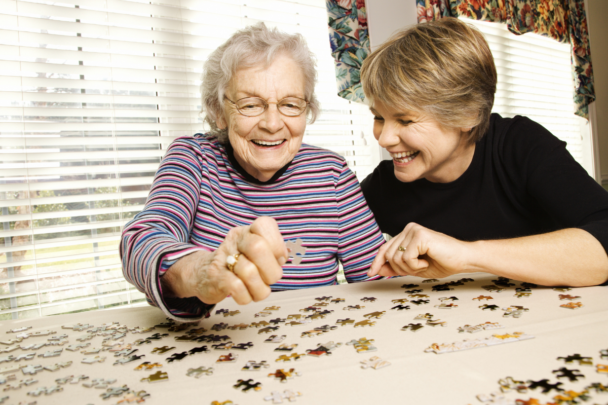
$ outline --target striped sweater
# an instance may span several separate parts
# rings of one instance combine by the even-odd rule
[[[258,181],[243,170],[234,158],[231,147],[220,144],[214,136],[197,134],[193,137],[177,138],[170,146],[157,171],[145,208],[126,225],[123,231],[120,251],[125,278],[146,294],[149,303],[159,307],[171,318],[201,318],[212,308],[195,297],[187,298],[163,297],[160,278],[175,262],[186,255],[202,249],[212,251],[218,248],[231,228],[250,224],[261,215],[274,218],[285,241],[301,239],[307,250],[299,266],[292,264],[290,260],[283,266],[283,279],[270,287],[276,291],[332,285],[337,283],[338,261],[342,263],[347,282],[369,281],[366,273],[383,240],[381,233],[360,189],[359,183],[343,158],[332,152],[316,147],[303,144],[292,161],[276,173],[272,179],[264,183]]]

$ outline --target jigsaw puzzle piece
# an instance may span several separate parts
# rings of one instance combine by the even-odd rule
[[[288,250],[292,259],[292,264],[299,265],[304,256],[306,252],[306,248],[302,246],[303,242],[302,239],[299,238],[294,241],[292,240],[285,243]]]

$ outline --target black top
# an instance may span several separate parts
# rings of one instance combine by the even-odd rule
[[[422,179],[407,183],[401,182],[394,176],[393,161],[383,161],[362,183],[363,193],[382,231],[393,236],[401,232],[410,221],[464,241],[485,240],[520,237],[574,227],[586,230],[598,240],[608,253],[608,192],[595,182],[567,151],[565,142],[559,140],[543,127],[525,117],[504,118],[492,113],[489,131],[476,145],[473,159],[467,170],[455,181],[448,183],[435,183]]]

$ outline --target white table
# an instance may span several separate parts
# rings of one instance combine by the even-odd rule
[[[303,393],[294,403],[307,404],[480,404],[475,395],[499,391],[498,380],[509,376],[519,380],[549,380],[563,382],[562,388],[581,391],[592,382],[608,383],[608,374],[596,373],[596,363],[608,364],[608,359],[601,359],[599,351],[608,348],[608,304],[606,287],[577,288],[565,293],[548,288],[533,288],[531,297],[515,298],[515,286],[497,294],[481,289],[497,277],[485,275],[473,275],[474,281],[444,292],[430,291],[433,285],[470,276],[462,275],[431,283],[421,283],[421,279],[410,277],[382,281],[276,293],[263,302],[238,307],[230,298],[217,305],[216,309],[240,310],[240,314],[229,317],[214,314],[198,324],[208,329],[215,323],[224,322],[232,325],[286,317],[291,314],[308,314],[299,310],[316,303],[315,297],[328,296],[345,299],[344,303],[329,303],[324,309],[335,310],[326,317],[301,326],[281,326],[274,334],[287,336],[283,343],[299,345],[293,352],[303,353],[329,341],[345,343],[363,337],[374,340],[377,352],[359,354],[352,346],[344,344],[324,357],[303,356],[299,361],[275,362],[281,352],[273,351],[278,344],[264,343],[270,334],[259,334],[257,329],[210,331],[205,334],[229,335],[233,343],[253,342],[254,346],[246,351],[228,351],[240,355],[235,363],[215,363],[219,356],[229,352],[211,349],[211,344],[174,340],[186,332],[170,332],[170,336],[154,343],[134,346],[145,358],[123,365],[112,365],[118,357],[107,351],[99,354],[107,357],[104,363],[82,364],[83,353],[64,350],[59,357],[25,360],[19,363],[46,365],[73,360],[70,367],[53,372],[42,371],[31,377],[17,372],[15,382],[32,377],[39,382],[16,390],[0,391],[0,397],[10,396],[3,404],[36,401],[40,404],[115,404],[121,397],[102,400],[99,395],[103,390],[83,387],[82,383],[62,385],[64,391],[36,397],[25,395],[38,387],[55,385],[55,379],[71,375],[85,375],[90,378],[117,378],[116,386],[127,384],[132,390],[146,390],[150,395],[145,404],[209,404],[214,400],[221,401],[232,400],[234,404],[271,404],[263,399],[273,391],[291,389]],[[69,344],[79,343],[75,339],[85,333],[60,328],[78,323],[101,324],[115,322],[131,327],[148,327],[164,321],[165,317],[158,308],[147,307],[92,312],[0,323],[0,341],[15,336],[6,330],[32,325],[28,332],[50,330],[68,334]],[[445,354],[425,353],[425,349],[433,343],[446,343],[516,332],[517,330],[536,337],[530,340]],[[301,333],[322,325],[335,325],[338,319],[350,318],[360,322],[364,315],[376,311],[387,311],[372,327],[343,326],[317,337],[301,337]],[[410,310],[392,310],[392,299],[409,298],[400,286],[405,283],[417,283],[431,302],[418,306],[408,303]],[[142,361],[159,362],[170,379],[153,383],[139,381],[159,370],[133,371]],[[413,318],[427,312],[448,323],[445,327],[427,326],[415,332],[400,330],[405,324],[425,322]],[[478,308],[485,303],[506,307],[510,305],[522,305],[530,309],[519,318],[503,317],[503,310],[490,311]],[[505,328],[471,334],[458,332],[458,327],[489,322],[501,323]],[[564,366],[570,369],[578,369],[587,377],[579,381],[557,380],[552,371]],[[169,364],[166,359],[169,355],[207,344],[211,352],[195,354]],[[560,308],[559,294],[579,295],[584,306],[575,310]],[[232,387],[241,377],[263,383],[260,391],[241,392]],[[593,358],[593,367],[566,363],[556,358],[577,353]],[[512,392],[505,395],[512,399],[538,398],[544,404],[557,393],[542,394],[536,390],[523,394]],[[360,362],[376,355],[390,362],[390,366],[377,370],[361,368]],[[302,375],[281,383],[267,374],[279,369],[294,369]],[[214,375],[197,378],[186,376],[188,368],[214,367]],[[258,371],[241,371],[248,360],[266,360],[271,366]],[[439,309],[440,297],[457,296],[457,309]],[[140,334],[128,333],[124,339],[127,344],[167,329],[158,329],[152,332]],[[253,317],[267,306],[281,307],[269,317]],[[592,393],[591,403],[607,403],[608,395]],[[167,345],[176,348],[162,355],[151,353],[153,348]],[[29,337],[20,344],[43,342],[49,337]],[[365,305],[364,310],[346,311],[344,307],[355,304]],[[100,347],[103,338],[98,336],[89,341],[92,347]],[[17,349],[0,357],[34,352]],[[472,300],[480,295],[493,296],[491,301]],[[43,347],[35,352],[40,354],[58,347]],[[375,302],[361,302],[362,297],[377,297]],[[12,362],[3,362],[0,368],[8,367]]]

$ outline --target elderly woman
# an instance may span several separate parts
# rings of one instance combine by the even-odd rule
[[[345,277],[350,282],[370,280],[366,273],[384,240],[364,199],[357,181],[343,158],[327,150],[302,144],[307,114],[313,122],[319,109],[314,93],[316,75],[314,59],[302,36],[282,33],[259,24],[238,32],[211,54],[205,65],[202,88],[202,101],[211,133],[176,139],[170,146],[158,170],[144,210],[125,226],[120,249],[125,277],[147,296],[148,300],[173,318],[200,318],[209,312],[213,305],[229,295],[239,304],[262,300],[274,291],[336,284],[339,260],[343,265]],[[286,241],[295,247],[291,253],[287,250]]]
[[[566,150],[566,145],[538,124],[524,117],[505,118],[491,113],[496,87],[497,75],[490,49],[480,32],[457,19],[446,18],[436,22],[419,25],[400,33],[369,55],[362,68],[362,83],[374,117],[374,134],[380,145],[390,153],[392,160],[382,162],[362,184],[362,189],[382,231],[395,237],[380,249],[368,275],[411,275],[434,278],[460,273],[481,271],[514,279],[546,285],[588,286],[604,283],[608,278],[608,193],[593,180]]]

